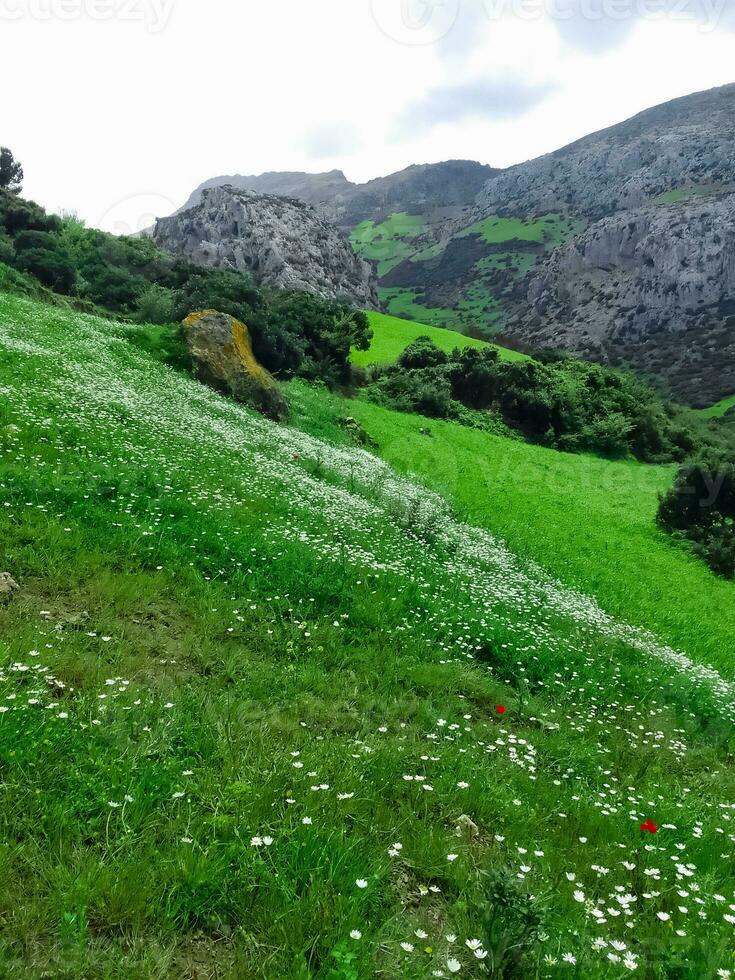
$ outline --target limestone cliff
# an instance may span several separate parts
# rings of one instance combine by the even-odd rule
[[[362,308],[379,308],[376,281],[371,265],[356,255],[344,235],[329,221],[322,217],[310,206],[293,199],[242,191],[226,186],[204,190],[200,204],[188,210],[157,221],[153,237],[159,246],[203,266],[236,269],[250,274],[257,285],[306,291],[330,299],[342,300]]]
[[[582,236],[557,249],[529,280],[528,304],[511,326],[513,334],[533,346],[559,347],[614,363],[627,363],[667,381],[675,396],[695,404],[709,404],[735,391],[735,193],[717,198],[699,198],[686,203],[621,212],[593,224]]]

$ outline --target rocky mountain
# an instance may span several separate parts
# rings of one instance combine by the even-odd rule
[[[381,222],[395,213],[427,214],[440,209],[458,210],[473,205],[477,195],[490,177],[499,171],[472,161],[448,161],[442,163],[412,166],[400,172],[361,184],[351,183],[340,170],[317,174],[285,172],[272,172],[254,176],[231,175],[212,178],[196,189],[185,206],[185,210],[200,203],[203,190],[213,187],[228,185],[237,189],[296,198],[314,206],[342,227],[351,228],[363,221]]]
[[[328,298],[344,300],[364,308],[375,308],[379,305],[373,268],[355,253],[343,233],[311,206],[294,199],[240,190],[226,186],[205,189],[198,205],[157,222],[153,236],[159,246],[202,266],[232,268],[251,274],[258,285],[307,291]]]
[[[195,189],[181,210],[188,210],[200,204],[204,191],[215,187],[230,186],[238,190],[295,198],[313,206],[320,206],[335,203],[348,196],[356,185],[350,183],[341,171],[335,170],[330,172],[313,174],[298,172],[270,172],[259,175],[230,175],[211,178]]]
[[[566,147],[527,163],[512,167],[489,180],[477,199],[478,213],[507,213],[526,216],[566,210],[594,220],[617,211],[640,207],[662,194],[691,186],[713,185],[718,187],[735,185],[735,84],[685,97],[645,111],[625,122],[582,139]]]
[[[548,155],[499,173],[488,180],[465,220],[423,226],[408,242],[406,234],[381,261],[380,296],[392,312],[470,332],[497,332],[527,348],[552,347],[640,370],[682,400],[702,406],[735,392],[735,282],[731,257],[735,186],[735,84],[670,102]],[[361,250],[369,256],[374,238]]]
[[[503,198],[504,208],[531,214],[562,207],[590,222],[584,232],[543,258],[527,274],[506,312],[505,332],[528,345],[554,347],[641,370],[662,383],[680,400],[705,406],[735,392],[735,137],[735,84],[681,99],[640,114],[627,122],[491,180],[478,199],[478,206],[493,209]]]
[[[665,379],[678,399],[705,406],[735,392],[735,194],[715,199],[703,198],[684,203],[622,211],[594,223],[583,235],[556,249],[529,282],[528,306],[508,329],[532,347],[559,347],[583,356],[618,364],[630,363],[651,375]]]

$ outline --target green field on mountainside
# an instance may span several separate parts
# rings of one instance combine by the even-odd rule
[[[347,413],[357,419],[378,445],[379,454],[400,472],[414,476],[452,501],[462,519],[501,535],[514,552],[538,563],[571,587],[593,594],[608,612],[654,632],[675,647],[683,648],[735,677],[731,640],[735,635],[735,583],[715,577],[703,562],[691,556],[655,525],[658,496],[670,487],[675,467],[645,465],[632,460],[612,461],[589,455],[562,453],[517,440],[510,440],[450,422],[393,412],[360,399],[348,400],[320,394],[316,403],[309,389],[296,383],[300,399],[306,399],[305,418],[319,418],[327,403],[334,420]]]
[[[389,223],[390,233],[386,232],[381,247],[390,251],[371,255],[361,243],[353,237],[353,244],[365,257],[379,259],[380,297],[390,314],[465,332],[481,329],[490,334],[504,331],[506,312],[515,302],[514,293],[523,279],[543,256],[584,229],[584,222],[553,213],[535,218],[522,218],[490,216],[431,244],[419,237],[424,229],[418,224],[402,226],[398,221],[399,236]],[[393,246],[400,241],[400,254]]]
[[[463,231],[458,237],[477,234],[488,244],[496,244],[512,242],[532,242],[555,247],[582,231],[584,227],[584,222],[559,215],[551,214],[536,218],[526,219],[491,216],[473,224]]]
[[[452,426],[401,415],[292,382],[293,425],[278,426],[155,360],[138,342],[140,328],[0,294],[0,569],[20,586],[0,610],[0,976],[32,978],[289,978],[323,980],[449,977],[713,978],[735,967],[734,666],[728,656],[733,590],[666,542],[648,523],[670,471],[557,454]],[[347,412],[363,421],[387,462],[348,444],[340,418]],[[637,622],[646,585],[651,590],[646,623]],[[487,530],[503,530],[510,548]]]
[[[391,316],[415,321],[442,329],[451,330],[458,333],[462,333],[463,321],[459,313],[453,309],[428,307],[417,301],[421,294],[420,290],[397,287],[389,288],[379,287],[378,292],[381,303]]]
[[[714,184],[692,185],[675,189],[664,193],[658,196],[654,199],[653,203],[663,205],[669,205],[679,203],[699,197],[709,197],[723,192],[731,188],[726,184],[718,183]]]
[[[375,312],[369,312],[368,317],[373,333],[373,338],[369,351],[353,351],[351,361],[358,366],[366,366],[370,364],[386,364],[394,362],[407,346],[420,336],[428,336],[437,347],[448,353],[457,348],[462,349],[466,347],[480,348],[491,346],[498,350],[501,359],[510,361],[526,359],[526,355],[462,335],[454,331],[414,322]]]
[[[735,407],[735,394],[705,409],[699,410],[699,414],[708,418],[722,418]]]
[[[392,215],[385,221],[377,225],[371,220],[367,220],[358,225],[351,234],[351,242],[354,250],[367,259],[376,262],[379,277],[383,275],[413,252],[412,240],[421,235],[425,229],[426,221],[424,217],[401,212]]]

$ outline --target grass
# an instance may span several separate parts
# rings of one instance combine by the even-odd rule
[[[495,312],[495,301],[481,282],[475,282],[468,288],[455,309],[432,307],[417,302],[418,291],[399,287],[379,287],[379,297],[391,316],[406,321],[411,321],[463,335],[465,331],[480,328],[491,334],[500,331],[502,326]]]
[[[410,256],[414,250],[411,240],[421,235],[424,230],[426,222],[422,216],[411,215],[402,212],[393,214],[385,221],[377,225],[371,220],[364,221],[353,230],[351,240],[354,250],[367,259],[377,262],[379,276],[383,276],[402,261]]]
[[[670,645],[696,653],[698,658],[735,677],[730,638],[735,635],[735,583],[715,577],[704,563],[691,556],[654,525],[659,493],[669,488],[676,468],[646,465],[633,461],[611,461],[588,455],[561,453],[520,441],[510,440],[452,423],[396,413],[359,399],[345,403],[335,397],[330,408],[335,418],[346,412],[358,420],[378,445],[381,456],[399,471],[417,477],[452,501],[462,518],[502,536],[514,552],[538,563],[573,588],[593,594],[608,612],[642,627],[651,628]],[[421,433],[428,426],[431,438]]]
[[[478,349],[490,346],[496,347],[502,359],[510,361],[526,359],[526,355],[462,335],[454,331],[414,322],[375,312],[369,312],[368,317],[374,334],[370,349],[366,351],[353,351],[352,362],[359,366],[393,363],[408,345],[420,336],[428,336],[436,346],[448,353],[457,348],[471,347]]]
[[[663,205],[671,205],[702,196],[710,196],[721,192],[726,189],[727,185],[721,183],[719,184],[713,184],[693,185],[686,187],[678,188],[660,195],[655,198],[653,203]]]
[[[698,414],[702,417],[707,418],[722,418],[735,407],[735,395],[726,398],[705,409],[698,410]]]
[[[489,244],[496,244],[515,241],[534,242],[553,248],[584,230],[584,222],[555,214],[549,214],[537,218],[527,219],[491,216],[468,227],[461,235],[478,234]]]
[[[729,593],[688,559],[671,557],[655,623],[690,622],[684,589],[697,588],[704,638],[677,655],[504,547],[481,526],[501,519],[531,554],[543,551],[592,593],[640,558],[633,587],[648,574],[643,517],[667,472],[647,469],[639,490],[567,486],[566,459],[512,455],[519,447],[432,422],[432,437],[418,435],[424,422],[292,384],[293,427],[277,427],[152,358],[132,327],[0,294],[0,564],[21,586],[0,612],[0,976],[32,978],[325,978],[465,976],[708,978],[733,967],[734,842],[733,692],[726,679],[703,668],[706,636],[725,626]],[[370,428],[386,458],[444,488],[446,499],[349,444],[339,417],[348,409]],[[623,474],[628,464],[594,464],[586,475]],[[613,521],[608,550],[599,545],[603,516]],[[586,493],[590,510],[565,500]],[[504,452],[509,473],[491,473]],[[625,513],[639,491],[637,517]],[[634,529],[630,547],[616,537]]]
[[[400,287],[379,287],[379,298],[392,317],[417,321],[424,324],[461,333],[461,319],[456,310],[441,308],[427,307],[415,301],[419,291]]]

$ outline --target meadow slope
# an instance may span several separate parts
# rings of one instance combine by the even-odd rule
[[[670,487],[676,467],[646,465],[633,460],[612,461],[586,454],[567,454],[449,422],[394,412],[358,398],[347,400],[293,383],[292,395],[303,426],[328,438],[340,439],[339,418],[349,415],[356,418],[377,444],[379,454],[400,472],[418,479],[447,498],[464,520],[501,536],[514,552],[536,562],[571,587],[593,594],[609,613],[655,631],[670,644],[684,648],[704,662],[714,663],[729,676],[735,676],[735,583],[713,575],[707,566],[655,525],[659,495]]]
[[[19,592],[0,611],[0,882],[0,971],[26,977],[256,977],[597,976],[713,977],[732,968],[735,915],[733,686],[703,659],[605,611],[590,594],[569,587],[479,525],[462,520],[447,500],[365,452],[266,421],[155,361],[129,342],[136,328],[0,295],[0,564],[19,582]],[[329,430],[328,395],[308,391],[298,408],[305,428],[310,398],[321,400],[312,426]]]
[[[492,347],[497,350],[501,360],[514,361],[527,360],[527,355],[493,344],[464,335],[456,331],[398,318],[387,314],[372,312],[367,312],[368,318],[374,335],[370,347],[367,351],[353,350],[351,360],[355,365],[365,367],[371,364],[386,364],[393,363],[408,345],[421,336],[428,336],[435,345],[445,352],[450,353],[457,348],[463,349],[469,347],[477,349]]]

